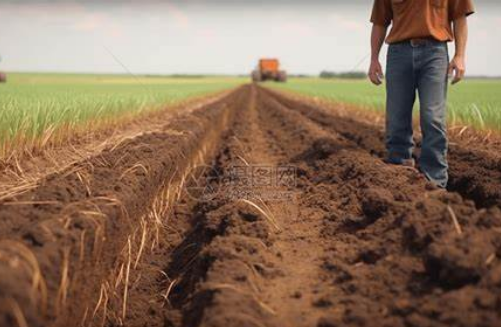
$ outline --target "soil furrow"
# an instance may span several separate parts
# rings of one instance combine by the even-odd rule
[[[477,149],[473,149],[468,145],[463,145],[459,142],[451,143],[449,153],[450,175],[449,191],[460,193],[465,198],[473,200],[479,208],[486,208],[494,206],[501,206],[501,164],[500,153],[493,152],[491,148],[483,150],[481,146]],[[362,122],[352,118],[341,116],[315,105],[287,97],[276,92],[266,90],[278,101],[288,108],[294,109],[326,129],[334,131],[374,155],[383,158],[385,154],[384,143],[384,132],[382,128]],[[419,152],[420,140],[416,138],[416,142]]]
[[[247,205],[240,196],[227,198],[242,189],[249,191],[246,184],[235,187],[218,180],[220,191],[215,199],[194,203],[178,217],[190,221],[183,243],[174,252],[165,273],[176,283],[169,297],[170,308],[164,313],[171,326],[340,326],[469,326],[478,325],[495,326],[499,319],[499,253],[501,246],[501,213],[499,209],[477,210],[473,202],[462,199],[459,195],[432,190],[424,179],[412,170],[388,165],[333,129],[322,128],[285,106],[266,91],[258,88],[249,90],[248,103],[242,106],[212,168],[221,176],[227,176],[234,166],[259,164],[295,166],[295,184],[287,189],[294,195],[293,200],[259,203],[263,211]],[[252,186],[250,191],[261,192],[263,187]],[[284,188],[271,188],[272,193],[280,192]],[[272,214],[279,230],[269,220]]]
[[[413,171],[386,165],[365,151],[364,147],[354,148],[353,143],[339,138],[337,132],[329,139],[323,138],[320,144],[306,140],[318,138],[318,128],[304,129],[309,124],[302,124],[302,134],[291,128],[285,128],[281,142],[311,144],[314,149],[305,152],[298,164],[302,179],[314,206],[325,208],[323,237],[330,245],[323,266],[327,276],[326,283],[314,304],[327,310],[325,316],[318,324],[322,326],[424,326],[476,326],[484,324],[493,326],[499,323],[498,264],[492,261],[499,249],[501,216],[499,209],[477,210],[471,201],[465,201],[457,195],[443,192],[428,192],[426,182]],[[289,120],[295,116],[284,112],[284,116],[277,119],[277,123]],[[458,222],[459,230],[452,224],[455,218]]]
[[[100,314],[100,307],[111,298],[112,288],[107,286],[114,277],[117,285],[123,283],[124,269],[123,263],[119,275],[114,275],[124,256],[129,275],[132,256],[139,258],[145,246],[143,234],[148,230],[152,233],[161,229],[161,222],[151,218],[150,210],[163,187],[170,187],[172,192],[165,201],[170,202],[182,180],[186,169],[210,153],[233,111],[231,106],[242,101],[239,97],[241,93],[237,91],[222,100],[192,113],[174,119],[159,131],[147,134],[116,144],[82,165],[76,164],[61,172],[50,175],[41,181],[39,186],[27,192],[2,201],[0,205],[0,262],[1,288],[0,325],[12,325],[21,318],[31,326],[46,326],[50,323],[65,326],[70,319],[73,323],[87,320]],[[23,319],[15,312],[18,307],[22,308]],[[157,242],[157,238],[151,239],[148,233],[148,242]],[[126,282],[121,288],[128,288]]]
[[[232,185],[222,184],[219,197],[208,203],[197,203],[191,216],[196,219],[184,242],[175,253],[167,271],[168,275],[179,281],[176,285],[170,298],[172,309],[169,314],[175,326],[220,326],[224,323],[232,326],[243,325],[266,325],[281,326],[285,325],[308,326],[314,325],[318,317],[313,313],[309,304],[318,284],[322,251],[322,246],[313,242],[319,238],[321,215],[312,220],[312,210],[299,212],[296,195],[293,189],[278,186]],[[290,158],[278,151],[275,138],[270,137],[276,126],[267,122],[266,109],[261,98],[254,87],[250,92],[248,102],[237,115],[239,118],[226,138],[213,168],[226,177],[235,168],[271,170],[286,166]],[[265,197],[271,192],[275,194],[281,192],[284,197],[270,200]],[[198,244],[187,251],[189,244]],[[260,207],[262,211],[253,206],[251,202]],[[251,191],[252,196],[244,192]]]

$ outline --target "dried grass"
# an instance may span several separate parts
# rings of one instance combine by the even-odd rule
[[[274,228],[278,231],[282,230],[281,229],[271,211],[267,212],[264,210],[259,206],[253,202],[246,199],[242,199],[238,200],[249,205],[259,211]]]
[[[9,240],[2,240],[0,243],[0,262],[5,262],[10,267],[15,270],[20,269],[24,270],[31,278],[31,287],[32,297],[36,298],[37,292],[40,296],[40,300],[42,311],[45,312],[47,305],[47,289],[45,280],[40,269],[38,261],[35,255],[27,246],[20,242]]]
[[[26,182],[13,186],[10,187],[6,186],[4,190],[0,192],[0,201],[4,201],[15,197],[23,194],[37,187],[37,184],[33,182],[26,181]]]
[[[126,176],[131,173],[134,173],[140,169],[147,175],[149,174],[149,170],[142,164],[139,164],[139,163],[125,170],[119,178],[120,181],[124,179],[125,177]]]
[[[128,257],[127,255],[127,261],[125,273],[125,280],[123,296],[122,309],[122,319],[125,321],[127,310],[127,303],[128,295],[129,283],[130,271],[132,255],[131,251],[131,240],[129,236],[128,240],[127,245],[128,252],[127,250]]]
[[[17,302],[15,300],[11,299],[6,299],[4,300],[7,305],[12,313],[13,318],[14,318],[17,325],[17,327],[29,327],[21,308]]]
[[[138,264],[141,258],[146,241],[147,231],[148,231],[147,224],[147,223],[143,217],[141,220],[141,225],[142,229],[140,246],[138,252],[134,265],[134,269],[137,269]]]
[[[57,295],[56,310],[57,315],[61,312],[61,309],[65,307],[67,298],[69,283],[69,260],[70,250],[71,249],[67,248],[63,250],[63,260],[61,272],[61,279],[60,284]]]
[[[496,258],[496,253],[493,253],[486,259],[485,264],[486,266],[490,266],[494,261]]]
[[[101,284],[100,295],[95,307],[93,311],[92,318],[94,319],[97,314],[97,313],[102,306],[103,309],[101,325],[102,326],[104,326],[106,321],[107,314],[107,310],[109,298],[108,291],[109,287],[107,282]]]
[[[174,288],[178,281],[178,279],[175,279],[171,281],[165,292],[162,296],[164,300],[164,304],[166,302],[170,305],[169,297],[172,290]]]
[[[450,215],[453,222],[454,226],[455,229],[458,234],[458,235],[462,235],[462,229],[458,221],[457,217],[452,208],[448,204],[447,208],[449,215]]]

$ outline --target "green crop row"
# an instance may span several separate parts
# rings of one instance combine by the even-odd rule
[[[111,75],[75,75],[53,74],[8,74],[8,83],[0,84],[0,149],[9,143],[11,148],[19,140],[35,140],[63,126],[65,130],[72,130],[84,123],[108,121],[112,122],[126,114],[140,113],[149,110],[155,110],[187,99],[191,97],[201,96],[233,87],[243,82],[243,79],[219,77],[190,78],[142,77]]]
[[[486,129],[501,130],[501,80],[471,80],[467,79],[459,84],[449,87],[448,111],[449,121],[452,125],[461,124],[473,126],[478,129]],[[385,106],[385,91],[384,86],[377,87],[364,80],[353,80],[309,78],[305,79],[291,79],[287,84],[270,84],[270,86],[280,89],[292,91],[337,102],[353,104],[361,107],[379,111],[383,111]]]

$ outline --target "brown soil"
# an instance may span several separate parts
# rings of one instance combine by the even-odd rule
[[[143,134],[161,130],[169,120],[177,115],[191,112],[198,109],[227,95],[229,91],[223,91],[218,93],[186,100],[174,105],[166,107],[161,110],[146,112],[138,115],[126,116],[112,126],[96,126],[93,130],[77,131],[63,140],[50,141],[43,147],[30,152],[23,148],[17,153],[13,153],[8,157],[0,159],[0,198],[9,193],[10,188],[16,189],[22,184],[29,186],[37,184],[39,180],[50,174],[67,169],[70,165],[83,162],[98,154],[110,146]]]
[[[0,204],[0,326],[66,326],[273,326],[499,326],[501,319],[501,169],[499,155],[458,144],[451,147],[451,192],[435,190],[417,171],[383,164],[382,132],[379,127],[341,115],[326,108],[254,86],[245,86],[212,104],[173,119],[156,132],[144,134],[111,147],[88,160],[46,177],[38,186]],[[190,169],[205,162],[205,170]]]

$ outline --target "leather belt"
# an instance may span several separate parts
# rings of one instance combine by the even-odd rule
[[[408,41],[412,47],[419,47],[429,45],[431,44],[444,43],[442,42],[432,38],[415,38],[408,40]]]

